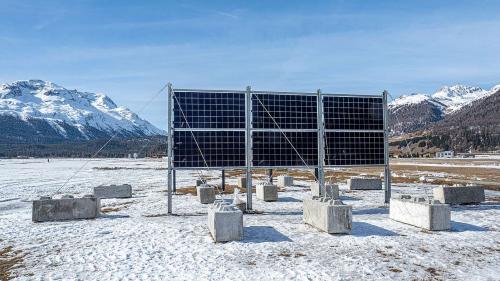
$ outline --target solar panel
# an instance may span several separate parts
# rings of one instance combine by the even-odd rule
[[[278,129],[278,124],[281,129],[317,129],[317,97],[313,95],[297,95],[275,94],[252,94],[252,128],[263,128]]]
[[[173,162],[175,167],[187,168],[226,167],[246,167],[245,156],[245,94],[234,92],[181,91],[174,93],[174,130],[173,137],[174,145]]]
[[[349,97],[323,96],[323,108],[325,124],[325,129],[363,130],[383,130],[383,102],[382,98],[362,97]]]
[[[339,166],[362,165],[373,165],[384,164],[384,138],[382,132],[326,132],[325,135],[325,165]]]
[[[289,141],[285,137],[282,132],[258,131],[252,132],[253,152],[253,166],[259,167],[274,166],[292,167],[293,166],[316,166],[318,161],[317,132],[284,132]]]
[[[174,128],[188,128],[188,123],[191,128],[215,129],[220,128],[232,129],[237,128],[245,128],[245,93],[211,92],[179,92],[175,93],[174,112]]]
[[[197,167],[201,168],[208,167],[245,167],[245,131],[239,131],[174,131],[174,157],[173,162],[175,167]],[[203,160],[202,153],[205,158]]]
[[[246,130],[250,130],[252,167],[281,167],[318,166],[318,97],[315,93],[305,94],[261,92],[251,92],[250,128],[246,128],[246,103],[247,93],[240,91],[215,91],[182,90],[173,92],[173,163],[175,168],[203,168],[246,167]],[[382,97],[362,96],[346,96],[322,94],[324,128],[325,166],[384,165],[384,110]]]

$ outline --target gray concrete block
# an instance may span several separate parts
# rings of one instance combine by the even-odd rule
[[[339,189],[338,185],[332,184],[325,184],[324,188],[320,191],[319,184],[315,181],[311,186],[311,192],[312,196],[319,197],[325,197],[325,196],[332,199],[339,199]]]
[[[95,196],[102,199],[117,198],[131,198],[132,196],[132,189],[131,185],[127,184],[122,184],[124,185],[111,185],[105,186],[101,185],[101,186],[94,187],[94,196]]]
[[[337,234],[350,234],[352,229],[352,206],[343,204],[340,200],[313,197],[303,199],[303,218],[304,222],[312,226],[328,233]]]
[[[283,176],[278,176],[277,180],[277,184],[280,188],[281,187],[293,186],[293,182],[294,180],[292,176],[289,176],[285,175]]]
[[[205,204],[210,204],[214,202],[215,200],[215,192],[214,188],[206,184],[201,184],[203,185],[197,186],[197,196],[200,203]]]
[[[237,186],[241,188],[245,188],[246,190],[247,185],[247,181],[246,177],[238,177],[237,180]]]
[[[263,184],[258,184],[256,187],[256,195],[257,199],[262,200],[267,202],[270,201],[277,201],[278,197],[278,188],[277,186],[270,183],[265,183]]]
[[[439,203],[437,200],[427,200],[424,198],[413,198],[408,195],[403,195],[399,198],[390,198],[390,213],[389,217],[394,220],[428,230],[446,230],[450,229],[450,217],[451,217],[449,205]]]
[[[485,201],[485,195],[484,188],[479,186],[455,186],[451,187],[435,187],[433,190],[433,198],[438,201],[445,204],[462,204],[479,203]]]
[[[33,200],[32,215],[32,221],[37,222],[69,220],[86,219],[92,219],[98,217],[100,213],[100,199],[92,195],[88,196],[87,195],[82,198],[72,198],[72,196],[63,196],[66,198],[54,199],[45,196],[38,200]]]
[[[211,234],[215,242],[224,242],[240,240],[243,238],[243,212],[239,209],[234,206],[220,201],[216,201],[215,203],[209,206],[208,211],[208,227]]]
[[[382,183],[381,179],[375,178],[351,177],[353,178],[348,179],[347,181],[348,189],[351,190],[382,190]]]

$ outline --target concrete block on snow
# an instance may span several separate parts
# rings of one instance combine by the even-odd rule
[[[94,187],[94,196],[101,198],[107,199],[108,198],[131,198],[132,196],[132,189],[131,185],[127,184],[122,184],[124,185],[113,185],[105,186],[101,185],[101,186]]]
[[[288,176],[284,175],[285,176],[278,176],[277,180],[277,184],[280,188],[281,187],[293,186],[293,182],[294,180],[292,176]]]
[[[433,198],[444,204],[463,204],[476,203],[485,202],[485,197],[484,188],[477,186],[454,186],[452,187],[435,187],[433,190]]]
[[[82,198],[73,198],[73,196],[64,196],[64,198],[57,199],[53,199],[49,197],[42,197],[41,199],[33,201],[32,214],[32,221],[37,222],[69,220],[86,219],[92,219],[98,217],[100,213],[100,199],[92,195],[87,195]]]
[[[339,189],[338,185],[332,184],[325,184],[324,189],[323,187],[320,191],[319,183],[315,182],[311,185],[311,192],[312,196],[319,197],[325,197],[325,193],[327,197],[333,199],[339,199]]]
[[[335,234],[350,234],[352,227],[352,206],[343,204],[340,200],[313,197],[304,199],[303,204],[303,216],[304,222],[325,232]]]
[[[403,195],[399,198],[391,198],[390,203],[390,218],[394,220],[428,230],[446,230],[450,229],[450,209],[449,205],[439,203],[437,200],[427,200],[424,198],[413,198],[408,195]]]
[[[200,203],[205,204],[210,204],[214,202],[215,200],[215,192],[214,188],[206,184],[201,184],[203,185],[197,186],[197,196]]]
[[[277,201],[278,197],[278,190],[277,186],[270,183],[265,183],[263,184],[258,184],[256,188],[256,195],[257,199],[265,201]]]
[[[209,206],[208,213],[208,227],[211,234],[215,242],[224,242],[240,240],[243,238],[243,212],[239,209],[232,205],[219,201]]]
[[[237,180],[237,186],[241,188],[245,188],[246,190],[247,185],[247,181],[246,177],[238,177]]]
[[[374,178],[353,177],[349,179],[347,181],[348,189],[351,190],[382,190],[382,183],[381,179],[375,178]]]

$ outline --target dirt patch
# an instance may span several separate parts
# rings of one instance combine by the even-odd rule
[[[240,188],[238,186],[234,185],[227,185],[226,183],[225,189],[224,191],[220,190],[220,186],[217,187],[216,192],[216,193],[225,194],[233,194],[235,188],[239,188],[240,192],[245,193],[247,189],[243,188]],[[197,194],[196,186],[191,186],[187,187],[177,188],[177,189],[176,193],[179,194],[183,195],[190,194],[194,196],[198,195]],[[252,193],[256,193],[255,188],[252,191]]]
[[[13,279],[15,277],[12,272],[14,270],[23,267],[24,257],[25,256],[21,251],[17,250],[13,250],[13,246],[8,246],[0,250],[0,280],[4,281]]]
[[[388,271],[389,269],[389,271],[397,273],[401,272],[403,271],[399,269],[394,267],[389,267]]]
[[[112,204],[109,205],[101,208],[101,213],[105,213],[116,212],[121,210],[126,209],[132,204],[134,203],[133,201],[129,201],[127,202],[123,202]]]
[[[167,168],[159,167],[155,168],[149,167],[94,167],[91,169],[96,170],[102,170],[106,171],[117,170],[168,170]]]

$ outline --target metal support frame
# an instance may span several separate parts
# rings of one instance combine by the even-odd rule
[[[174,168],[172,171],[172,189],[175,194],[176,191],[176,171]]]
[[[272,185],[273,181],[273,169],[268,169],[268,179],[269,183],[271,183]]]
[[[172,215],[172,196],[173,176],[172,174],[173,168],[172,164],[173,160],[173,116],[172,118],[173,112],[173,97],[172,84],[168,82],[168,96],[167,100],[168,110],[168,125],[167,147],[168,176],[167,199],[167,213]]]
[[[324,181],[324,126],[323,107],[322,94],[320,88],[317,91],[317,117],[318,149],[318,159],[317,178],[319,187],[320,195],[322,195],[321,192],[323,190],[325,182]]]
[[[176,192],[176,170],[192,170],[196,169],[211,170],[222,170],[222,190],[225,190],[225,173],[224,169],[245,169],[247,182],[247,209],[252,211],[252,168],[264,169],[268,169],[268,177],[272,183],[272,169],[283,168],[293,168],[295,169],[314,168],[318,183],[322,188],[325,184],[325,178],[324,169],[338,166],[325,165],[325,132],[330,131],[352,131],[350,130],[326,130],[324,120],[323,96],[360,97],[357,95],[322,93],[319,89],[314,93],[277,92],[259,91],[252,91],[250,86],[246,87],[246,91],[220,90],[206,90],[176,89],[175,91],[184,92],[190,91],[207,92],[245,93],[245,120],[246,124],[245,129],[238,128],[234,130],[245,131],[245,167],[175,167],[173,162],[174,154],[173,144],[174,124],[173,116],[174,108],[174,92],[171,83],[168,83],[168,97],[167,102],[168,108],[167,153],[168,175],[168,187],[167,191],[168,197],[167,202],[168,214],[172,214],[172,191]],[[252,95],[255,94],[284,94],[313,95],[317,95],[317,123],[318,128],[309,130],[318,132],[318,165],[308,166],[310,167],[302,166],[285,167],[279,166],[257,167],[252,167],[252,131],[277,131],[274,129],[252,129]],[[384,166],[385,198],[385,203],[388,203],[391,196],[391,175],[389,162],[388,129],[388,115],[387,100],[388,92],[384,91],[382,95],[383,101],[384,143],[384,165],[365,165],[370,167],[377,166]],[[179,131],[204,131],[208,129],[186,128],[178,128]],[[338,167],[360,167],[360,165],[344,165]],[[380,95],[363,95],[363,97],[373,97],[380,98]],[[381,132],[378,130],[360,130],[368,132]],[[289,130],[285,129],[282,131],[296,131],[292,129]],[[216,132],[218,129],[209,129]],[[228,129],[219,129],[225,131]]]
[[[246,206],[247,210],[252,210],[252,173],[251,169],[252,163],[252,139],[251,135],[252,113],[251,100],[252,94],[250,85],[246,89],[245,110],[246,132],[245,136],[245,140],[246,146],[245,144],[246,160],[246,184],[247,199]]]
[[[388,133],[389,135],[388,126],[388,109],[387,100],[388,92],[384,90],[383,95],[383,109],[384,131],[384,177],[385,193],[385,197],[384,202],[389,204],[391,196],[391,175],[389,159],[389,154]]]
[[[225,170],[223,170],[225,169],[221,170],[221,187],[222,191],[225,191]]]

